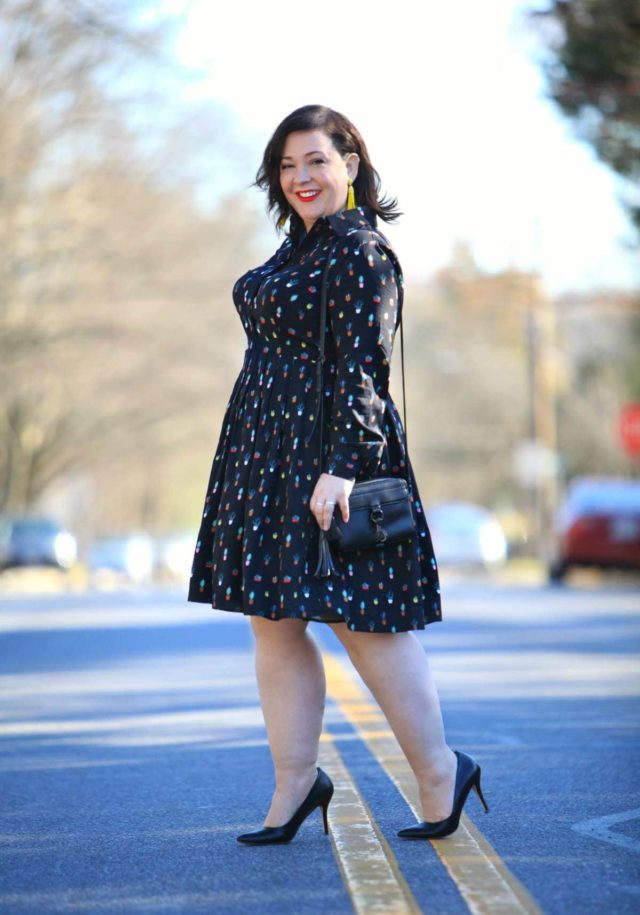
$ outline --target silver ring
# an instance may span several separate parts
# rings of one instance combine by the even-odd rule
[[[330,505],[334,505],[337,503],[334,501],[327,501],[323,504]]]

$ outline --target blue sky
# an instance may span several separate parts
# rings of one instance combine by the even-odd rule
[[[398,198],[405,217],[395,226],[381,226],[397,249],[407,280],[423,280],[449,260],[455,240],[468,241],[481,268],[494,271],[511,266],[539,269],[550,292],[598,287],[640,287],[640,257],[625,247],[634,237],[618,199],[618,180],[596,160],[589,147],[575,140],[570,126],[544,97],[543,79],[534,58],[535,43],[520,23],[520,11],[532,5],[518,0],[450,0],[446,3],[368,0],[325,0],[311,5],[279,1],[238,0],[225,6],[206,0],[191,0],[188,17],[177,47],[181,60],[204,71],[197,92],[222,104],[230,113],[235,130],[255,155],[254,160],[229,162],[225,177],[230,191],[246,188],[253,179],[265,145],[277,123],[293,109],[307,103],[324,103],[345,113],[362,132],[386,191]],[[265,217],[265,254],[278,242]],[[260,204],[257,190],[245,193]]]

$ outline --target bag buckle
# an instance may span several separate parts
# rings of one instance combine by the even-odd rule
[[[388,539],[388,535],[385,529],[380,525],[384,517],[384,511],[380,505],[375,505],[370,512],[370,517],[376,529],[376,544],[383,544]]]

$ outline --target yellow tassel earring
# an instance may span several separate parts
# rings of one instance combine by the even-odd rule
[[[352,181],[348,178],[348,189],[346,209],[349,210],[356,208],[355,195]]]

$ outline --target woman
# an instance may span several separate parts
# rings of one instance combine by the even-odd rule
[[[398,217],[395,200],[379,199],[380,182],[359,132],[346,117],[326,107],[311,104],[292,112],[277,128],[266,148],[255,184],[265,190],[279,227],[289,220],[287,239],[264,265],[247,272],[234,286],[233,299],[249,339],[244,362],[228,403],[213,463],[194,560],[188,599],[250,616],[255,641],[258,689],[275,770],[275,791],[262,829],[236,837],[243,843],[260,844],[289,841],[312,809],[323,807],[324,825],[334,785],[316,765],[325,699],[325,678],[320,652],[307,630],[310,620],[330,625],[382,709],[418,781],[424,821],[398,833],[408,838],[434,838],[454,832],[471,786],[480,793],[480,768],[470,756],[450,750],[445,740],[439,701],[424,651],[413,632],[441,619],[438,571],[399,415],[388,390],[393,339],[402,308],[402,271],[393,249],[377,228],[377,217],[390,223]],[[334,510],[349,520],[349,496],[355,481],[384,475],[405,477],[409,485],[417,531],[412,541],[332,559],[337,575],[315,577],[319,529],[328,530]],[[337,243],[329,273],[323,385],[323,455],[320,463],[319,438],[314,433],[314,381],[319,339],[320,278],[329,253]]]

